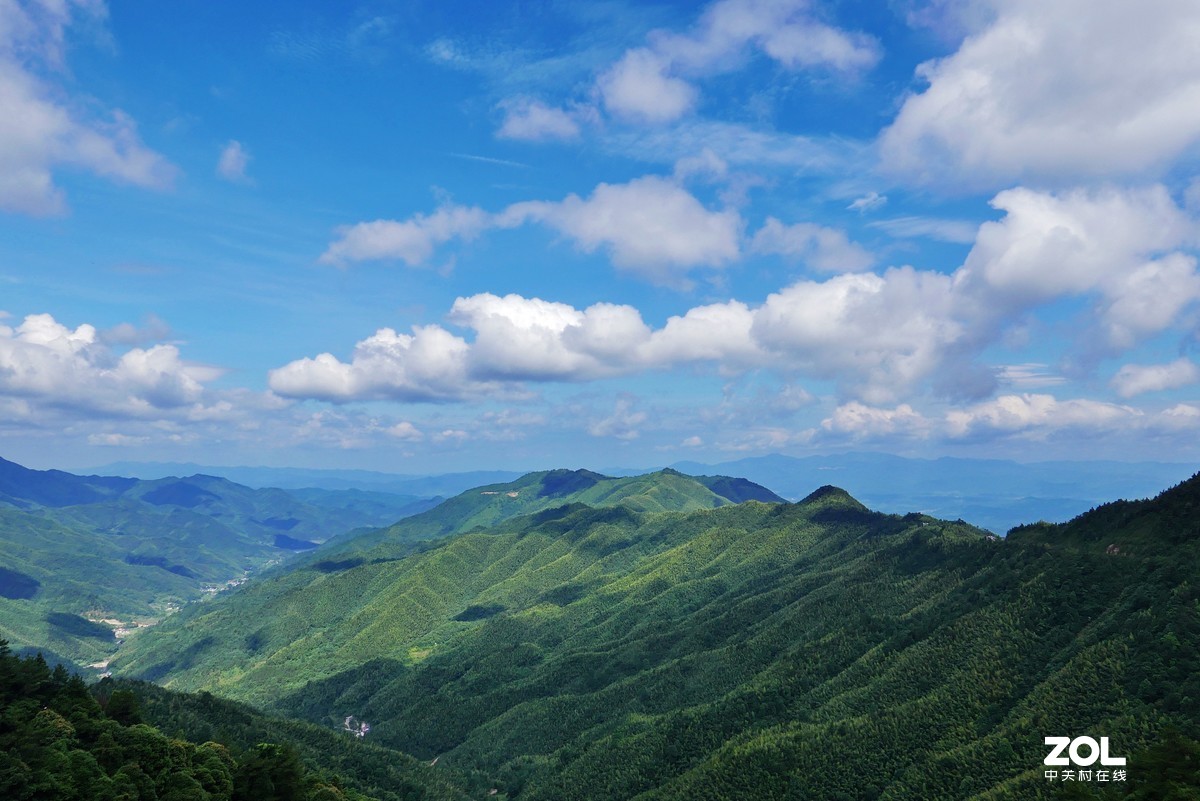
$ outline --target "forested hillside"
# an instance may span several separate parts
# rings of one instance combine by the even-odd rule
[[[251,572],[284,560],[352,528],[394,521],[399,515],[424,509],[410,498],[352,492],[310,491],[301,498],[277,489],[252,489],[210,476],[142,481],[135,479],[75,475],[59,471],[37,471],[0,459],[0,634],[18,649],[42,651],[52,660],[101,669],[126,633],[148,625],[185,603],[212,595]]]
[[[269,592],[263,583],[146,638],[129,669],[178,686],[206,688],[333,726],[350,714],[371,722],[371,740],[486,777],[513,798],[854,798],[1056,798],[1064,789],[1042,776],[1045,735],[1103,734],[1130,760],[1126,790],[1137,791],[1154,777],[1137,762],[1174,727],[1186,739],[1200,735],[1199,478],[1149,501],[1108,504],[1065,525],[1029,525],[1000,540],[962,523],[870,512],[844,492],[827,486],[797,504],[748,503],[673,514],[571,504],[437,542],[409,555],[306,567],[297,591]]]
[[[437,772],[403,754],[356,742],[344,735],[302,723],[273,720],[242,707],[206,696],[183,696],[146,685],[104,681],[92,687],[60,666],[52,670],[40,656],[20,659],[0,639],[0,796],[8,801],[302,801],[453,801],[466,797],[444,771]]]
[[[466,626],[453,615],[488,615],[488,603],[468,611],[476,595],[519,563],[518,555],[503,556],[507,541],[486,535],[464,540],[448,549],[428,543],[431,538],[475,530],[539,509],[553,516],[604,508],[620,509],[612,519],[652,519],[668,510],[699,510],[728,506],[746,497],[779,500],[771,492],[747,481],[722,477],[690,477],[671,471],[627,478],[608,478],[590,472],[562,470],[530,474],[515,482],[472,490],[385,530],[357,534],[332,542],[285,571],[277,571],[213,603],[189,609],[142,636],[132,639],[113,666],[122,673],[160,681],[177,688],[207,688],[256,703],[312,679],[326,677],[374,658],[426,649],[425,641]],[[591,562],[600,556],[583,545],[582,555]],[[425,553],[411,560],[403,558],[415,552]]]

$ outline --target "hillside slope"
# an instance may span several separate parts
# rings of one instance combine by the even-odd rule
[[[414,515],[386,528],[335,539],[318,554],[324,558],[337,554],[366,552],[379,545],[404,545],[493,526],[508,519],[572,503],[580,503],[592,506],[622,506],[641,512],[686,511],[712,508],[751,499],[767,502],[783,502],[782,498],[765,488],[744,479],[721,476],[689,476],[670,469],[628,477],[612,477],[586,470],[555,470],[530,473],[510,482],[486,485],[468,490],[423,513]]]
[[[118,644],[117,630],[148,623],[189,601],[199,599],[230,582],[355,527],[394,521],[413,501],[352,493],[316,492],[303,501],[279,489],[252,489],[210,476],[146,480],[76,475],[59,471],[37,471],[0,459],[0,635],[19,649],[40,649],[54,660],[101,666]]]
[[[403,653],[442,622],[442,611],[455,606],[447,580],[423,567],[425,559],[441,560],[448,552],[427,540],[499,524],[530,511],[613,509],[614,519],[640,514],[652,518],[669,510],[701,510],[730,505],[732,500],[708,487],[707,481],[728,495],[776,498],[767,490],[739,479],[690,477],[671,471],[627,478],[609,478],[583,470],[532,473],[514,482],[471,490],[386,529],[339,538],[295,564],[275,571],[213,603],[187,609],[151,632],[130,640],[113,669],[183,688],[218,688],[232,697],[257,702],[316,677],[328,676],[377,657]],[[483,569],[495,555],[491,535],[479,536],[448,558]],[[431,593],[423,584],[425,574],[440,587]],[[429,555],[410,560],[403,558],[424,549]],[[471,591],[465,588],[458,594],[469,600]],[[468,602],[448,613],[461,613]]]
[[[1005,799],[1058,798],[1061,788],[1043,777],[1044,736],[1088,733],[1110,737],[1116,753],[1128,756],[1130,789],[1154,781],[1153,757],[1143,754],[1171,726],[1196,739],[1200,730],[1200,477],[1148,501],[1112,503],[1065,524],[1019,527],[1006,542],[959,523],[872,513],[840,489],[825,487],[793,505],[749,503],[685,513],[649,513],[572,504],[448,539],[404,558],[315,571],[305,592],[265,608],[247,638],[267,646],[228,662],[215,659],[225,630],[197,617],[175,634],[191,645],[159,677],[213,689],[331,725],[349,713],[370,721],[377,742],[483,775],[514,798],[709,799]],[[155,671],[152,659],[130,669]]]

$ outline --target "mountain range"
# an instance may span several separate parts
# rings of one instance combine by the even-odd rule
[[[1195,466],[1171,462],[1061,461],[1025,463],[998,459],[950,458],[924,459],[869,452],[848,452],[797,457],[775,454],[710,464],[681,461],[666,466],[689,475],[713,474],[742,477],[767,487],[789,501],[799,500],[818,486],[831,483],[841,486],[872,508],[893,513],[921,512],[948,519],[962,519],[1001,535],[1014,526],[1038,520],[1064,522],[1094,506],[1116,498],[1145,498],[1192,475]],[[481,485],[513,481],[522,474],[509,471],[481,471],[420,476],[361,470],[204,466],[195,464],[122,462],[95,469],[107,475],[131,475],[147,479],[198,473],[217,475],[254,487],[357,489],[427,498],[452,496]],[[612,476],[644,475],[648,470],[607,466],[599,471]]]
[[[115,663],[117,672],[251,702],[271,712],[333,726],[351,715],[371,723],[371,741],[453,768],[514,798],[890,798],[1052,798],[1061,790],[1043,776],[1044,737],[1059,733],[1103,733],[1137,764],[1173,731],[1200,737],[1200,595],[1200,477],[1149,500],[1105,504],[1065,524],[1036,523],[1015,528],[1006,540],[959,521],[872,512],[842,489],[825,485],[797,503],[753,500],[691,508],[704,494],[667,492],[691,480],[673,471],[641,477],[637,485],[581,471],[554,471],[475,491],[387,530],[335,543],[205,606],[192,608],[133,640]],[[550,497],[558,487],[560,504],[505,518],[501,498]],[[605,484],[626,489],[584,502],[579,496]]]
[[[387,499],[369,492],[254,490],[208,476],[147,481],[73,476],[0,463],[0,635],[18,645],[57,645],[76,658],[102,653],[118,680],[93,689],[104,715],[127,727],[134,721],[109,705],[116,689],[139,701],[148,722],[189,739],[187,761],[211,757],[213,740],[232,751],[225,771],[240,783],[268,774],[309,783],[306,798],[907,799],[1192,798],[1200,784],[1200,475],[1149,499],[1105,502],[1064,523],[1027,522],[1001,537],[960,520],[873,511],[844,488],[823,484],[793,503],[752,480],[669,470],[613,477],[585,470],[550,470],[478,486],[427,508],[397,499],[411,515],[383,527],[345,525],[354,514],[387,514]],[[1046,736],[1101,735],[1128,764],[1119,784],[1062,783],[1045,772]],[[128,780],[135,752],[118,753],[94,737],[103,729],[128,750],[133,737],[99,718],[61,742]],[[164,598],[179,608],[156,625],[130,631],[119,649],[96,610],[118,606],[163,612]],[[53,759],[17,738],[0,763],[53,774]],[[206,575],[254,566],[246,582],[196,604]],[[78,713],[78,687],[55,672],[47,704]],[[158,794],[180,789],[192,774],[177,771],[152,777]],[[63,726],[35,715],[19,725],[39,743],[38,726]],[[40,667],[3,662],[37,688]]]

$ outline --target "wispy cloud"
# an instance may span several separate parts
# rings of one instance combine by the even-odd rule
[[[969,244],[974,241],[979,224],[970,221],[916,216],[904,216],[870,222],[869,226],[882,230],[892,236],[900,238],[927,238],[939,241],[960,244]]]

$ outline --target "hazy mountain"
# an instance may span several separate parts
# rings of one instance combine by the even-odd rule
[[[332,725],[350,713],[370,721],[376,742],[486,776],[510,796],[528,799],[572,798],[1044,798],[1058,791],[1042,777],[1045,735],[1103,734],[1130,760],[1131,783],[1159,780],[1142,748],[1168,748],[1159,735],[1171,726],[1194,739],[1200,732],[1200,608],[1200,477],[1147,501],[1109,503],[1066,524],[1021,526],[1006,540],[929,516],[872,513],[843,490],[825,486],[796,504],[751,502],[680,513],[570,503],[441,540],[407,555],[315,566],[272,578],[176,618],[138,640],[125,668],[183,687],[206,687]],[[383,541],[362,556],[404,549]]]
[[[962,519],[1002,535],[1014,526],[1036,520],[1062,522],[1114,498],[1147,498],[1195,473],[1196,465],[1162,462],[1070,461],[1023,463],[1005,460],[949,458],[915,459],[879,453],[852,453],[799,457],[768,455],[709,465],[682,461],[671,466],[685,473],[710,472],[741,476],[759,483],[794,501],[815,487],[829,482],[843,487],[872,508],[895,513],[919,511],[947,519]]]
[[[957,458],[921,459],[866,452],[795,457],[776,454],[711,464],[676,462],[671,467],[689,475],[716,474],[744,477],[795,501],[816,487],[830,482],[842,486],[873,509],[896,513],[920,511],[946,519],[962,519],[1002,535],[1011,527],[1034,520],[1064,521],[1112,498],[1144,498],[1193,474],[1196,465],[1165,462],[1068,461],[1020,463],[1008,460]],[[306,487],[367,490],[422,497],[451,496],[480,485],[513,481],[521,474],[502,471],[482,471],[430,476],[413,476],[369,471],[207,466],[166,463],[126,462],[95,469],[104,474],[151,478],[199,473],[222,476],[249,486]],[[646,469],[601,468],[603,474],[617,476],[644,474]]]
[[[255,467],[251,466],[214,466],[185,463],[147,462],[116,462],[93,469],[105,475],[128,476],[149,479],[200,473],[220,476],[250,487],[276,487],[286,489],[316,488],[332,490],[358,490],[418,497],[451,496],[480,485],[513,480],[521,476],[520,472],[498,470],[474,471],[433,475],[410,475],[363,470]]]

